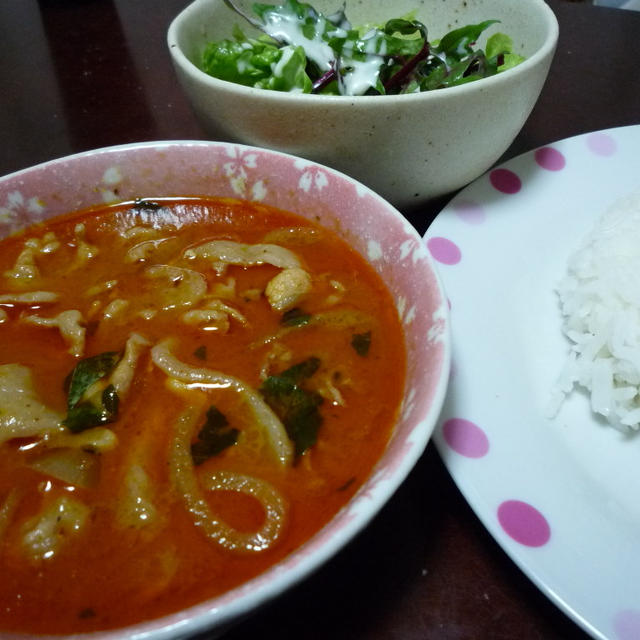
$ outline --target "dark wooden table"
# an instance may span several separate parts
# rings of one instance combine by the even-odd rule
[[[431,445],[401,488],[371,525],[333,560],[306,581],[230,631],[228,640],[249,638],[310,639],[339,638],[380,639],[582,639],[586,635],[530,583],[483,528],[458,491]],[[0,88],[0,175],[50,159],[96,147],[146,140],[204,138],[204,133],[197,124],[176,81],[166,47],[166,29],[171,19],[188,0],[1,0],[0,5]],[[549,1],[560,22],[560,41],[551,72],[536,108],[503,159],[566,137],[598,129],[640,123],[640,13],[592,6],[586,2]],[[450,196],[405,214],[422,234]]]

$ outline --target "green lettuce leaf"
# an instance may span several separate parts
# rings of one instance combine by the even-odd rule
[[[436,49],[440,53],[453,57],[459,60],[464,56],[473,52],[473,46],[477,41],[480,35],[490,26],[500,21],[494,20],[488,20],[477,24],[468,25],[454,30],[446,34],[440,41]]]

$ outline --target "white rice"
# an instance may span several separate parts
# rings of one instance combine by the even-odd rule
[[[562,329],[571,344],[570,352],[553,394],[550,411],[555,415],[568,394],[577,386],[589,391],[592,411],[602,416],[613,426],[627,433],[640,429],[640,191],[618,202],[606,212],[570,259],[567,273],[557,288],[563,320]]]

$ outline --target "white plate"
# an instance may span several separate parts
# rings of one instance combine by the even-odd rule
[[[430,226],[424,238],[437,262],[451,306],[453,353],[451,385],[434,439],[443,460],[468,502],[500,545],[545,594],[594,637],[627,640],[640,637],[640,436],[629,438],[592,417],[586,395],[574,392],[554,420],[545,417],[550,392],[568,353],[568,343],[561,333],[561,318],[554,288],[565,272],[568,258],[604,211],[619,198],[640,188],[640,125],[577,136],[525,154],[484,175],[456,196]]]

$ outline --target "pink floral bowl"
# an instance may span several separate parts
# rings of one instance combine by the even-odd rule
[[[0,238],[26,226],[66,212],[90,206],[145,197],[194,196],[222,196],[256,201],[316,219],[340,234],[372,264],[390,289],[404,328],[407,354],[406,384],[401,412],[389,444],[367,481],[340,512],[309,541],[266,572],[223,595],[168,616],[121,629],[89,634],[93,640],[136,638],[166,639],[184,637],[206,630],[220,633],[228,626],[310,574],[360,532],[398,488],[425,449],[443,404],[449,375],[450,351],[448,303],[431,258],[416,230],[392,206],[368,188],[341,173],[318,164],[278,152],[227,143],[192,141],[172,141],[123,145],[83,153],[52,161],[0,178]],[[24,640],[34,637],[16,634],[2,637]]]

